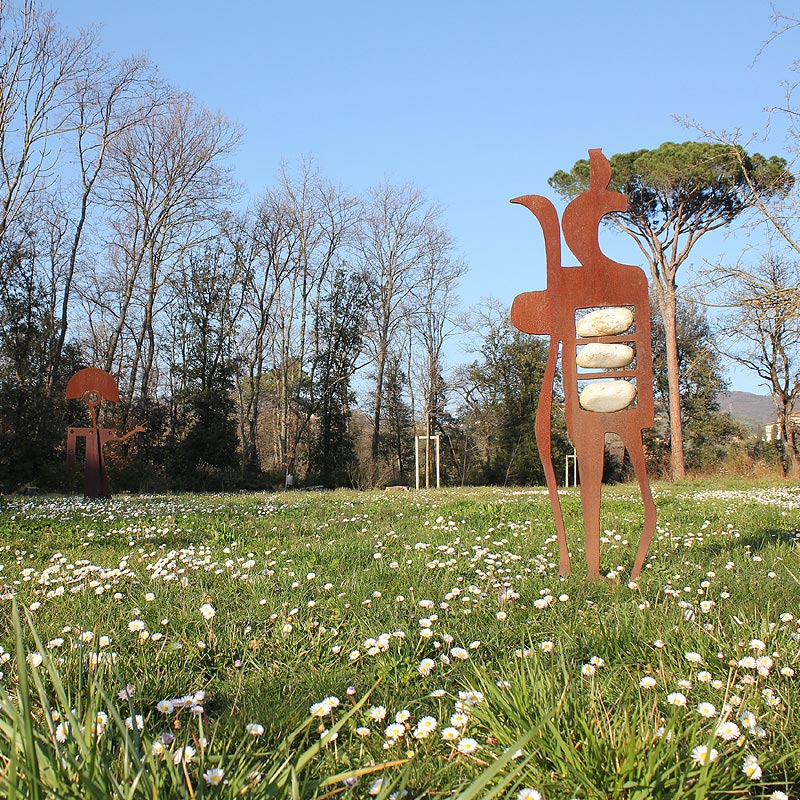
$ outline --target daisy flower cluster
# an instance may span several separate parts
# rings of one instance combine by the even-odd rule
[[[471,710],[485,701],[484,694],[475,690],[460,690],[450,712],[440,707],[438,711],[415,716],[407,707],[393,712],[384,705],[374,705],[364,708],[360,717],[355,722],[352,733],[364,742],[378,740],[383,751],[395,749],[403,750],[408,758],[413,756],[423,740],[436,741],[454,753],[468,756],[476,754],[484,746],[468,731],[472,723]],[[441,688],[428,694],[431,701],[440,700],[448,694]]]
[[[751,781],[761,781],[763,773],[758,754],[769,742],[771,728],[780,731],[785,724],[786,706],[773,681],[785,682],[793,679],[796,673],[791,666],[780,667],[781,654],[777,649],[765,656],[768,646],[760,637],[735,642],[733,657],[720,650],[707,658],[693,650],[683,652],[683,661],[689,668],[684,677],[676,679],[663,671],[658,679],[652,673],[641,677],[638,682],[639,688],[648,694],[659,694],[659,686],[663,687],[665,706],[682,710],[687,725],[695,729],[702,741],[691,748],[690,759],[693,764],[703,766],[713,763],[724,753],[733,757],[738,753],[741,760],[741,771]],[[783,627],[773,622],[767,626],[784,644],[794,640],[794,631],[786,626],[796,621],[790,612],[782,612],[778,618]],[[668,731],[663,717],[655,736],[663,736]],[[662,653],[667,647],[663,640],[656,640],[653,647]],[[692,717],[705,724],[692,726]],[[709,739],[714,741],[714,745],[706,744]],[[675,689],[669,691],[670,681]]]

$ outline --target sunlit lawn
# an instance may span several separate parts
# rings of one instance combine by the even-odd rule
[[[603,500],[602,582],[586,582],[576,492],[562,495],[571,536],[574,575],[561,579],[550,505],[543,490],[459,489],[413,493],[305,493],[116,498],[108,503],[61,498],[4,498],[0,511],[2,586],[0,753],[0,797],[392,797],[581,798],[800,797],[800,625],[800,488],[784,483],[749,485],[717,482],[655,486],[660,524],[647,567],[636,585],[628,582],[642,519],[638,492],[631,486],[607,488]]]

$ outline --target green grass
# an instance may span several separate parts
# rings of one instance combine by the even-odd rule
[[[660,525],[638,584],[627,584],[641,527],[642,507],[634,486],[604,490],[601,554],[603,581],[587,582],[576,492],[563,494],[575,573],[561,579],[551,510],[543,490],[456,489],[415,493],[307,493],[118,498],[104,503],[52,497],[3,499],[0,505],[0,671],[0,797],[385,797],[406,791],[408,797],[517,798],[534,789],[547,800],[566,798],[667,798],[796,797],[800,791],[800,625],[800,489],[787,483],[702,482],[655,486]],[[701,747],[716,751],[716,758],[701,759]]]

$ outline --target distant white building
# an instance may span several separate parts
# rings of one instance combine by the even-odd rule
[[[781,438],[780,424],[776,422],[765,425],[765,439],[767,442],[774,441],[779,441]],[[800,430],[800,414],[796,413],[791,415],[791,424],[795,429]]]

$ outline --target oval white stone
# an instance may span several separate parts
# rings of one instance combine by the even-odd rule
[[[576,359],[577,365],[584,368],[617,368],[626,366],[631,363],[634,357],[634,349],[627,345],[592,342],[582,347],[578,353]]]
[[[579,336],[584,338],[588,337],[616,335],[625,332],[631,327],[634,318],[632,312],[627,307],[609,307],[595,310],[581,317],[576,324],[576,331]]]
[[[636,396],[636,390],[633,384],[625,380],[596,381],[587,385],[580,394],[579,401],[582,408],[589,411],[606,413],[620,411],[629,406]]]

